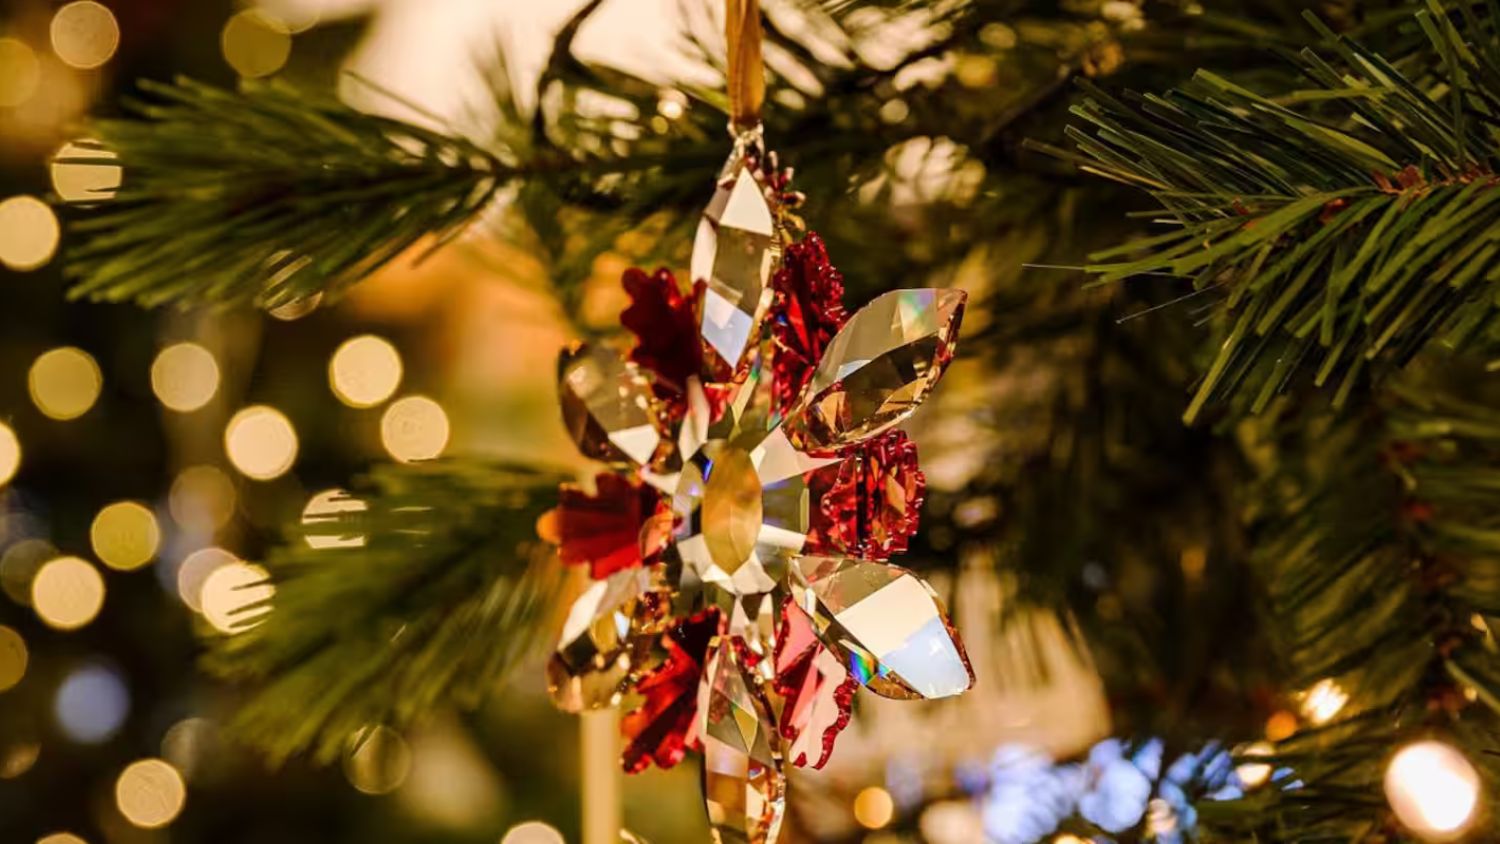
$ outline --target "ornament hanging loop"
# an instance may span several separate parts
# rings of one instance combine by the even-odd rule
[[[759,0],[726,0],[726,30],[730,127],[732,132],[739,133],[759,126],[761,110],[765,94],[765,82],[762,49],[763,34],[760,15]]]

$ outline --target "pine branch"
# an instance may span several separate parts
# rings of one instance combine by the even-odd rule
[[[1284,432],[1258,497],[1267,509],[1257,523],[1256,564],[1267,584],[1271,625],[1297,688],[1331,679],[1349,700],[1329,723],[1305,730],[1277,747],[1278,758],[1292,773],[1240,805],[1209,809],[1229,841],[1274,832],[1274,840],[1353,840],[1390,824],[1382,787],[1385,764],[1398,745],[1437,729],[1491,779],[1500,775],[1500,762],[1489,753],[1500,740],[1500,703],[1495,645],[1484,618],[1500,608],[1500,421],[1492,401],[1473,403],[1437,386],[1417,387],[1415,378],[1393,383],[1386,405],[1352,418],[1294,416],[1275,426]]]
[[[1189,279],[1198,289],[1221,284],[1229,296],[1216,322],[1222,341],[1185,415],[1191,422],[1210,401],[1238,395],[1252,412],[1263,409],[1275,393],[1298,377],[1333,390],[1333,403],[1342,405],[1360,378],[1400,368],[1429,345],[1458,348],[1494,338],[1494,300],[1500,273],[1500,191],[1493,191],[1500,154],[1493,114],[1500,103],[1500,45],[1490,7],[1461,6],[1457,21],[1434,0],[1415,17],[1426,42],[1398,60],[1388,60],[1318,25],[1334,55],[1305,50],[1294,60],[1309,84],[1261,95],[1205,70],[1169,94],[1120,101],[1093,87],[1075,114],[1094,126],[1091,132],[1071,130],[1081,168],[1147,190],[1170,215],[1172,231],[1092,255],[1090,269],[1103,284],[1151,273]]]
[[[309,750],[320,762],[336,758],[350,737],[369,724],[400,728],[447,704],[475,707],[538,642],[561,583],[554,554],[534,537],[534,520],[554,503],[559,476],[539,471],[447,460],[438,464],[381,466],[353,492],[367,509],[342,511],[291,528],[287,540],[266,561],[276,590],[270,615],[259,625],[222,640],[205,659],[207,669],[229,680],[252,684],[257,688],[237,714],[233,728],[277,762]]]
[[[99,120],[89,128],[102,147],[119,155],[128,176],[123,191],[73,226],[85,238],[70,254],[69,273],[80,280],[71,295],[109,301],[134,301],[143,305],[248,302],[270,308],[326,292],[336,293],[420,242],[453,236],[485,208],[505,182],[525,172],[515,160],[455,137],[359,112],[333,100],[275,83],[249,84],[238,93],[182,79],[174,84],[140,83],[148,98],[126,104],[140,119]]]

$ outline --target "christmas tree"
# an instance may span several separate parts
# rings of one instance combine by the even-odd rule
[[[0,284],[14,303],[1,318],[0,579],[0,837],[7,841],[341,841],[672,842],[1484,841],[1495,837],[1500,743],[1500,390],[1492,387],[1500,256],[1500,7],[1492,3],[837,0],[682,2],[668,20],[644,0],[589,0],[540,35],[491,36],[492,13],[394,1],[336,15],[330,3],[21,3],[0,23]],[[729,727],[739,771],[721,767]]]

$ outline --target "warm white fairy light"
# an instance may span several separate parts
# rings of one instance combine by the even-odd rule
[[[1301,696],[1301,712],[1313,725],[1322,725],[1333,719],[1345,706],[1349,698],[1348,693],[1335,681],[1330,678],[1325,678],[1306,690]]]
[[[1386,771],[1384,782],[1387,798],[1398,820],[1417,837],[1429,842],[1451,842],[1463,837],[1475,818],[1479,800],[1480,780],[1476,770],[1466,757],[1452,746],[1436,740],[1425,740],[1406,745],[1395,754]]]
[[[115,793],[117,806],[122,815],[134,826],[146,829],[156,829],[169,825],[180,813],[187,797],[184,780],[176,768],[161,759],[142,759],[126,767],[116,781]]]
[[[225,437],[226,451],[231,463],[243,474],[255,480],[269,480],[279,477],[292,467],[298,451],[298,438],[290,422],[280,411],[268,406],[260,405],[243,409],[234,415],[226,428]]]
[[[340,401],[352,407],[365,408],[377,405],[388,399],[398,387],[403,373],[403,366],[398,350],[388,341],[375,335],[368,334],[352,338],[340,345],[331,358],[329,368],[329,379],[331,388]]]

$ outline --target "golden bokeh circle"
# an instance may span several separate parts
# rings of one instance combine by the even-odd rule
[[[23,272],[37,269],[47,264],[55,253],[61,234],[61,230],[56,215],[45,202],[31,195],[18,195],[0,201],[0,264],[14,271]]]
[[[62,832],[47,835],[37,840],[36,844],[89,844],[85,840],[71,833]]]
[[[212,465],[200,465],[186,468],[174,479],[168,497],[169,510],[174,520],[183,527],[192,530],[211,533],[226,525],[233,516],[237,496],[233,481],[223,471]]]
[[[268,76],[280,70],[290,57],[292,42],[290,29],[280,20],[256,9],[249,9],[236,14],[229,19],[221,33],[221,48],[225,59],[242,78],[257,78]]]
[[[298,451],[298,438],[290,422],[280,411],[265,405],[246,407],[234,415],[226,427],[225,436],[226,453],[236,469],[246,476],[255,480],[271,480],[287,472],[294,464]]]
[[[270,608],[249,609],[253,605],[272,598],[275,592],[274,586],[268,582],[269,574],[267,570],[257,565],[237,561],[216,567],[202,583],[199,599],[203,616],[217,631],[227,634],[241,632],[263,621]]]
[[[867,829],[879,829],[889,825],[894,816],[894,802],[889,792],[877,786],[872,786],[861,790],[855,798],[853,810],[856,820]]]
[[[55,420],[64,421],[74,419],[88,412],[96,402],[101,392],[103,380],[100,369],[92,356],[77,347],[61,347],[44,352],[33,363],[28,374],[28,388],[33,402],[43,414]]]
[[[398,788],[406,779],[411,769],[411,753],[406,741],[400,734],[383,725],[359,731],[344,758],[344,771],[350,783],[361,792],[374,795],[386,794]]]
[[[123,816],[134,826],[146,829],[162,828],[175,820],[182,810],[186,799],[185,781],[175,767],[160,759],[142,759],[127,766],[117,779],[115,789],[116,805]]]
[[[118,157],[114,152],[81,142],[68,142],[56,151],[48,167],[54,193],[65,202],[94,202],[107,200],[115,196],[123,181],[123,169],[118,163]]]
[[[20,466],[22,455],[20,443],[13,430],[6,423],[0,422],[0,487],[4,486],[14,477]]]
[[[207,349],[195,343],[185,342],[168,346],[160,351],[153,362],[150,373],[153,392],[165,407],[178,412],[190,412],[201,408],[209,402],[217,392],[220,381],[220,371],[215,358]]]
[[[159,549],[161,538],[160,528],[154,513],[142,504],[131,501],[114,502],[101,509],[93,521],[90,531],[91,544],[95,554],[103,563],[111,568],[123,571],[135,570],[151,562]]]
[[[434,459],[442,454],[449,440],[450,428],[446,413],[438,403],[424,396],[408,396],[393,402],[381,418],[381,439],[386,451],[395,459],[402,462],[410,462]]]
[[[78,557],[59,557],[45,563],[37,572],[31,583],[31,601],[33,608],[44,623],[58,630],[74,630],[85,626],[97,616],[104,602],[105,588],[103,577],[93,565]]]
[[[199,549],[187,555],[178,566],[176,576],[178,595],[187,606],[196,612],[202,612],[202,595],[204,586],[209,577],[219,568],[240,562],[238,557],[225,549],[217,547],[209,547]]]
[[[349,533],[337,530],[335,526],[340,522],[340,513],[365,512],[369,508],[365,501],[354,497],[342,489],[334,488],[315,493],[309,499],[302,512],[303,538],[309,547],[318,550],[364,547],[366,543],[366,536],[361,533]]]
[[[328,376],[331,389],[340,401],[354,408],[368,408],[386,401],[397,389],[403,374],[403,367],[399,352],[389,341],[375,335],[367,334],[349,339],[339,346],[330,359]]]
[[[24,678],[28,664],[28,651],[24,640],[18,632],[8,626],[0,625],[0,692],[6,691],[14,687]]]
[[[12,108],[26,103],[39,89],[41,80],[41,65],[33,49],[26,43],[14,38],[0,38],[0,108]]]
[[[50,29],[51,42],[55,53],[65,64],[78,69],[94,69],[106,63],[117,51],[120,41],[120,30],[114,15],[108,8],[93,0],[77,0],[61,7],[53,17]]]
[[[502,839],[501,844],[566,844],[566,840],[557,829],[546,823],[539,821],[528,821],[516,825],[510,828]]]

